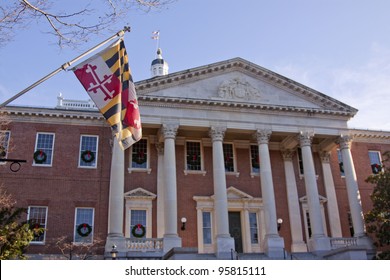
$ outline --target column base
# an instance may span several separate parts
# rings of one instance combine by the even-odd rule
[[[307,246],[305,242],[301,241],[302,242],[296,242],[291,245],[291,252],[306,252],[308,251]]]
[[[308,245],[309,252],[317,253],[326,252],[330,250],[331,250],[330,238],[328,237],[323,236],[321,237],[313,237],[309,240]]]
[[[177,235],[173,235],[174,234],[170,235],[164,235],[163,240],[163,250],[165,254],[167,252],[173,248],[180,247],[182,247],[182,242],[181,238]]]
[[[225,235],[221,235],[216,237],[216,248],[215,253],[217,258],[220,259],[232,259],[232,252],[234,252],[235,248],[234,238],[230,237],[230,235],[226,236]]]
[[[371,259],[375,257],[376,255],[376,248],[374,245],[373,241],[369,236],[365,235],[357,238],[357,245],[364,247],[366,251],[367,257],[369,259]]]
[[[263,246],[265,254],[270,258],[273,259],[284,259],[285,255],[284,244],[284,239],[281,237],[277,235],[274,235],[270,236],[265,236],[265,238],[263,242]]]
[[[113,246],[115,246],[116,255],[116,259],[126,258],[127,251],[126,240],[123,236],[116,236],[108,235],[106,240],[104,256],[105,259],[112,259],[112,253],[114,249]]]

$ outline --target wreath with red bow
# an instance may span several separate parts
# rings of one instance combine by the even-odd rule
[[[195,153],[191,154],[188,154],[187,156],[187,160],[188,164],[193,165],[200,165],[200,155],[199,155]]]
[[[377,173],[381,172],[382,168],[382,166],[376,163],[371,165],[372,171],[374,174],[379,174]]]
[[[137,238],[141,238],[145,236],[146,231],[145,227],[141,224],[136,224],[138,225],[134,225],[132,229],[132,235]]]
[[[132,156],[133,158],[132,160],[138,164],[142,164],[145,163],[147,158],[146,157],[145,153],[142,151],[138,151],[138,152],[133,154]]]
[[[90,150],[85,150],[83,153],[82,151],[81,158],[84,162],[88,163],[92,162],[95,158],[95,153]]]
[[[44,163],[47,159],[47,157],[46,153],[42,150],[37,150],[34,154],[33,156],[35,163],[40,164]]]
[[[92,227],[87,223],[83,223],[79,225],[78,224],[77,231],[77,232],[80,236],[85,237],[89,235],[92,231]]]

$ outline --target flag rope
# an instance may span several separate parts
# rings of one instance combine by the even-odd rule
[[[75,62],[79,60],[97,49],[109,42],[114,38],[123,36],[126,32],[130,32],[131,30],[130,26],[125,26],[125,27],[114,35],[92,48],[70,61],[65,63],[55,70],[39,80],[20,92],[10,98],[1,104],[0,105],[0,109],[4,107],[13,101],[32,89],[38,85],[52,77],[57,74],[63,70],[65,70]]]

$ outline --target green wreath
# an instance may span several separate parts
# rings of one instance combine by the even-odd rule
[[[92,227],[87,223],[83,223],[79,225],[78,224],[77,231],[77,232],[80,236],[85,237],[89,235],[92,231]]]
[[[373,174],[377,174],[381,172],[382,168],[382,166],[376,163],[372,164],[371,166]]]
[[[82,152],[81,157],[82,160],[87,163],[93,162],[95,158],[95,153],[90,150],[86,150]]]
[[[137,238],[141,238],[145,236],[146,231],[145,227],[141,224],[136,224],[138,225],[134,225],[132,229],[132,235]]]
[[[140,151],[134,154],[133,155],[133,161],[137,163],[138,164],[142,164],[146,162],[146,156],[144,152]]]
[[[34,154],[33,158],[34,158],[35,163],[40,164],[44,163],[47,159],[47,157],[46,153],[42,150],[37,150]]]

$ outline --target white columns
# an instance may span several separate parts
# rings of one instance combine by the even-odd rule
[[[339,212],[335,187],[331,170],[330,161],[330,153],[325,151],[320,152],[322,166],[324,181],[325,189],[327,200],[327,211],[330,223],[329,222],[330,227],[331,237],[342,237],[342,233]]]
[[[117,250],[120,252],[126,252],[125,244],[125,240],[123,232],[123,222],[124,214],[123,216],[124,202],[124,152],[119,146],[117,139],[113,138],[113,144],[110,175],[109,203],[108,216],[108,234],[105,249],[106,253],[111,251],[113,245],[117,246]]]
[[[322,251],[330,249],[330,242],[328,237],[327,239],[324,230],[320,204],[317,184],[315,171],[311,147],[311,142],[313,134],[309,132],[301,132],[299,136],[300,146],[301,146],[304,175],[305,184],[307,199],[309,210],[309,214],[312,231],[312,236],[308,243],[309,249],[311,251]]]
[[[181,239],[182,238],[178,237],[177,228],[178,221],[177,220],[177,196],[176,173],[175,141],[175,138],[177,133],[178,125],[174,124],[163,124],[161,131],[164,138],[164,185],[165,190],[164,195],[164,219],[165,223],[164,244],[164,252],[168,251],[174,247],[181,247]]]
[[[234,249],[234,239],[230,237],[229,230],[228,211],[228,207],[226,185],[226,179],[224,163],[223,146],[223,139],[226,128],[222,127],[211,127],[210,132],[210,137],[212,138],[213,158],[213,173],[214,195],[214,208],[216,220],[216,254],[218,258],[230,258],[231,249]]]
[[[256,138],[258,143],[260,168],[260,181],[264,208],[265,226],[266,233],[264,240],[264,247],[265,251],[268,256],[277,258],[279,257],[283,257],[284,251],[284,240],[279,236],[277,228],[277,222],[276,207],[272,174],[268,143],[271,135],[271,130],[258,130],[256,133]]]
[[[359,237],[365,236],[365,230],[364,225],[363,212],[360,197],[360,193],[358,187],[356,173],[354,167],[352,156],[350,149],[350,145],[352,140],[350,136],[341,136],[339,140],[340,148],[342,155],[345,176],[346,182],[347,192],[351,214],[352,221],[354,230],[354,236]]]
[[[164,211],[165,213],[164,206],[164,194],[165,190],[164,185],[164,148],[162,143],[157,143],[156,146],[158,156],[157,167],[157,238],[162,238],[165,232],[165,224]]]
[[[302,222],[300,211],[300,207],[298,194],[293,164],[292,160],[293,152],[287,150],[281,152],[284,160],[285,176],[287,192],[287,199],[289,212],[290,228],[292,241],[291,248],[291,252],[307,252],[307,247],[304,241],[303,242]]]

